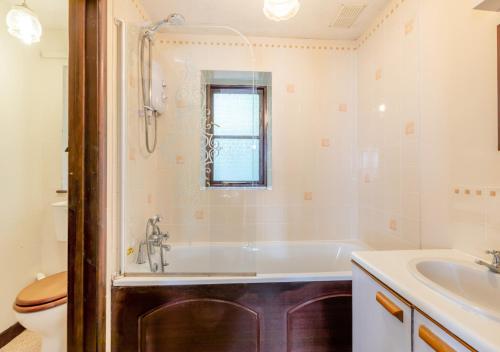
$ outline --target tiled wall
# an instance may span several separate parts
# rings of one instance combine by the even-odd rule
[[[358,100],[359,218],[359,235],[361,239],[377,249],[416,248],[420,247],[420,162],[419,158],[420,134],[419,45],[419,30],[418,1],[407,0],[403,1],[398,0],[391,3],[375,22],[372,28],[358,42],[357,61],[358,89]]]
[[[476,255],[483,255],[484,249],[500,247],[500,203],[498,195],[500,184],[500,154],[497,150],[496,41],[496,27],[500,22],[500,14],[473,10],[468,0],[394,0],[358,42],[358,79],[360,171],[360,237],[378,248],[395,248],[418,247],[420,241],[423,248],[458,248]],[[381,104],[385,104],[385,112],[377,111]]]
[[[138,204],[149,203],[145,213],[137,214],[137,219],[142,226],[146,218],[157,211],[165,217],[164,228],[171,233],[173,242],[237,242],[303,240],[328,240],[356,238],[357,210],[354,143],[356,110],[355,101],[355,56],[352,43],[261,38],[251,38],[255,59],[254,66],[249,47],[236,36],[175,36],[163,34],[157,36],[156,49],[159,53],[167,84],[168,110],[160,119],[159,150],[152,158],[145,159],[145,155],[138,150],[137,137],[131,137],[140,130],[130,127],[130,137],[129,174],[141,173],[133,177],[138,184],[130,193]],[[201,123],[200,70],[253,70],[273,73],[272,143],[273,159],[272,173],[273,177],[272,190],[200,190],[200,129]],[[133,238],[143,232],[130,232],[130,246],[138,243]],[[130,114],[137,106],[130,104]]]
[[[127,140],[126,144],[125,157],[126,172],[125,181],[127,185],[126,192],[126,217],[125,226],[132,241],[128,247],[135,247],[143,238],[147,219],[159,213],[158,194],[161,188],[159,170],[160,155],[158,151],[152,154],[148,153],[145,146],[145,132],[144,113],[142,109],[139,66],[139,51],[138,46],[140,30],[138,26],[129,25],[127,29],[128,33],[127,38],[128,42],[127,81],[128,86],[127,97],[127,115],[128,119],[126,135]],[[149,125],[151,141],[154,135],[154,125]],[[158,139],[162,138],[161,131],[158,131]]]
[[[500,198],[497,193],[500,186],[500,153],[497,149],[497,40],[496,29],[500,21],[500,13],[471,10],[470,1],[443,0],[438,2],[421,0],[422,33],[422,178],[422,239],[424,247],[452,247],[461,249],[476,255],[483,255],[486,248],[500,248]]]
[[[130,97],[129,108],[134,117],[129,130],[131,143],[128,155],[132,183],[130,203],[142,209],[129,218],[131,232],[128,245],[133,246],[142,235],[145,219],[158,211],[163,214],[174,241],[238,241],[360,238],[377,248],[457,247],[478,255],[486,248],[500,246],[498,195],[500,172],[499,154],[496,150],[496,25],[500,22],[498,14],[473,11],[468,0],[393,0],[358,41],[350,43],[304,41],[289,39],[251,38],[257,64],[253,66],[245,42],[230,36],[158,36],[157,46],[170,88],[168,112],[160,121],[160,152],[149,159],[141,150],[141,128],[137,110],[138,88],[128,79],[137,96]],[[199,99],[197,71],[204,69],[252,70],[272,71],[274,76],[273,141],[273,191],[199,191]],[[146,18],[138,3],[133,2],[139,11],[139,21]]]

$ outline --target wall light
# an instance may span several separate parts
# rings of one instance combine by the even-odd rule
[[[39,42],[42,34],[42,27],[35,13],[27,6],[24,0],[22,4],[13,6],[6,16],[6,23],[8,28],[8,32],[13,36],[19,39],[24,43],[28,45]]]
[[[297,0],[264,0],[264,5],[263,10],[266,17],[272,20],[277,21],[282,21],[290,19],[295,16],[298,12],[300,8],[300,2]]]

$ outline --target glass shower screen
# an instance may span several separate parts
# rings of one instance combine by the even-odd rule
[[[118,52],[123,66],[122,113],[120,118],[121,184],[121,242],[122,272],[127,275],[149,273],[160,275],[255,275],[257,268],[256,226],[250,221],[257,211],[259,195],[270,187],[270,140],[267,136],[269,129],[271,83],[270,74],[255,72],[252,48],[247,40],[232,30],[220,27],[184,26],[167,27],[156,32],[152,41],[151,71],[141,69],[140,65],[148,65],[149,60],[141,60],[140,42],[144,32],[142,27],[129,23],[124,26],[124,49]],[[142,80],[147,80],[145,72],[151,72],[152,99],[144,96]],[[155,132],[157,140],[156,149],[151,154],[146,147],[147,129],[151,135]],[[157,118],[149,116],[147,108],[154,104],[162,107]]]

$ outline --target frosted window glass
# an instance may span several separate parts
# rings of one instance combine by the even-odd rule
[[[214,130],[214,135],[225,136],[259,136],[259,95],[251,93],[240,94],[236,93],[215,93],[213,99],[213,117],[215,125]]]
[[[259,166],[260,148],[258,139],[228,139],[217,139],[219,150],[214,159],[213,179],[217,182],[259,182]]]

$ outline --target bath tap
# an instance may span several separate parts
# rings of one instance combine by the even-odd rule
[[[144,254],[144,248],[146,244],[145,241],[141,241],[139,245],[138,256],[137,254],[136,263],[138,264],[142,264],[146,263],[146,260]]]
[[[162,218],[158,215],[148,219],[145,232],[145,239],[140,242],[138,254],[136,261],[137,264],[144,264],[146,261],[145,256],[146,256],[150,266],[151,272],[158,272],[160,266],[163,273],[165,268],[170,264],[165,261],[165,252],[171,251],[171,246],[165,243],[170,237],[168,233],[162,232],[158,224]],[[152,259],[156,252],[157,247],[158,248],[160,257],[160,265]],[[144,253],[146,250],[146,255]]]
[[[486,266],[491,272],[498,274],[500,274],[500,251],[496,250],[490,250],[486,251],[486,254],[489,254],[493,256],[493,259],[491,264],[483,261],[481,260],[476,260],[476,263],[480,265]]]

